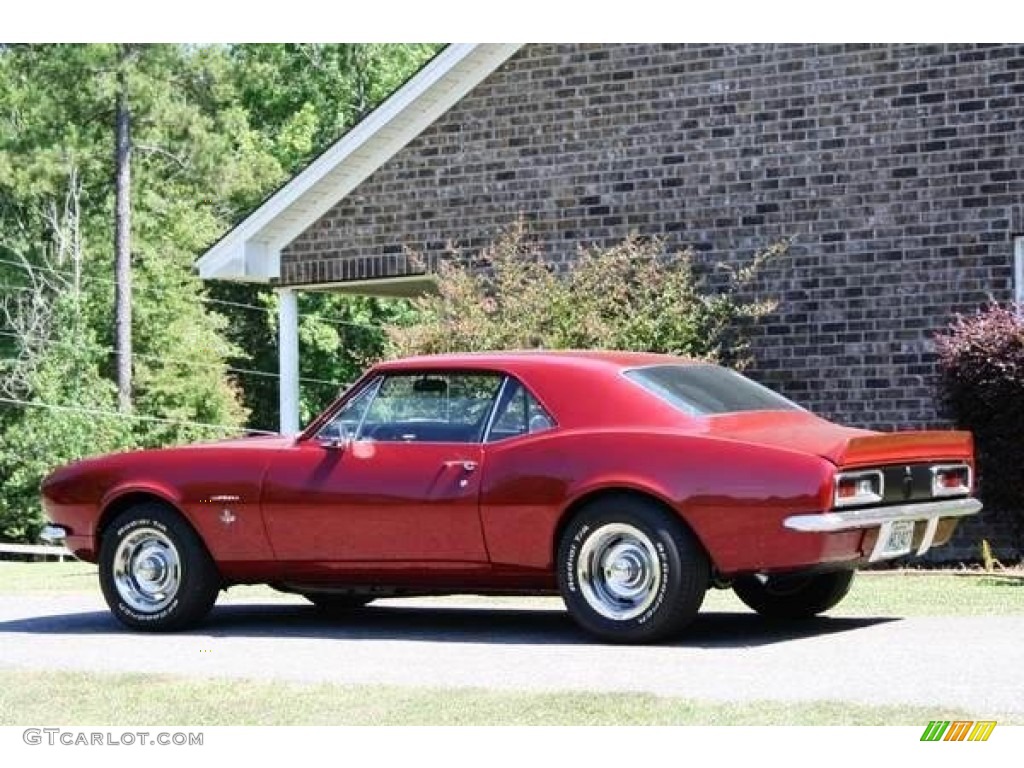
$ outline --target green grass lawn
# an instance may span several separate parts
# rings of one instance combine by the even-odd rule
[[[960,615],[1024,614],[1024,574],[1020,571],[990,574],[974,571],[967,572],[910,570],[899,571],[862,572],[858,575],[850,594],[832,613],[836,615],[887,616]],[[20,563],[0,562],[0,594],[83,592],[99,594],[95,566],[82,562]],[[234,587],[226,594],[229,600],[302,601],[296,597],[279,593],[266,587]],[[704,611],[728,611],[747,610],[729,590],[710,590],[704,605]],[[561,605],[557,598],[521,599],[508,597],[510,604]],[[479,603],[483,598],[457,597],[444,600],[456,603]]]
[[[95,565],[78,561],[62,562],[22,562],[0,561],[0,594],[19,594],[41,592],[90,592],[98,589],[97,578],[97,569]]]
[[[923,725],[935,717],[935,708],[865,706],[839,702],[772,702],[718,703],[640,694],[518,693],[478,690],[285,684],[229,680],[193,680],[164,676],[51,673],[0,671],[0,725],[294,725],[643,725]],[[991,719],[991,714],[943,710],[943,719]]]

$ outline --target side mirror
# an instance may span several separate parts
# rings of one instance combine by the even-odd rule
[[[344,451],[348,449],[355,438],[348,428],[342,425],[335,425],[331,424],[319,433],[318,438],[319,444],[324,448],[330,450]]]
[[[319,442],[323,448],[330,450],[336,450],[340,452],[343,452],[348,449],[352,441],[351,437],[346,437],[342,438],[335,438],[323,439]]]

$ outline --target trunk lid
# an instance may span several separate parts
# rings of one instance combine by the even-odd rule
[[[708,434],[718,437],[788,449],[820,456],[839,466],[862,466],[933,460],[970,460],[973,455],[972,434],[961,431],[912,431],[883,433],[837,425],[805,411],[758,411],[707,417]]]
[[[947,460],[959,460],[970,461],[973,457],[973,440],[970,431],[927,431],[921,430],[890,433],[877,433],[852,438],[825,457],[841,466],[853,466],[876,465],[918,461]]]

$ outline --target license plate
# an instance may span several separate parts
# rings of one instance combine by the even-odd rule
[[[870,558],[872,561],[897,557],[907,554],[911,551],[914,532],[914,521],[892,521],[883,524],[880,529],[877,542]]]

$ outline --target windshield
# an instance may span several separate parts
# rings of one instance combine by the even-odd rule
[[[672,405],[690,415],[703,416],[748,411],[779,410],[803,410],[799,406],[771,390],[729,369],[709,364],[689,364],[685,365],[659,365],[625,371],[625,376]]]

